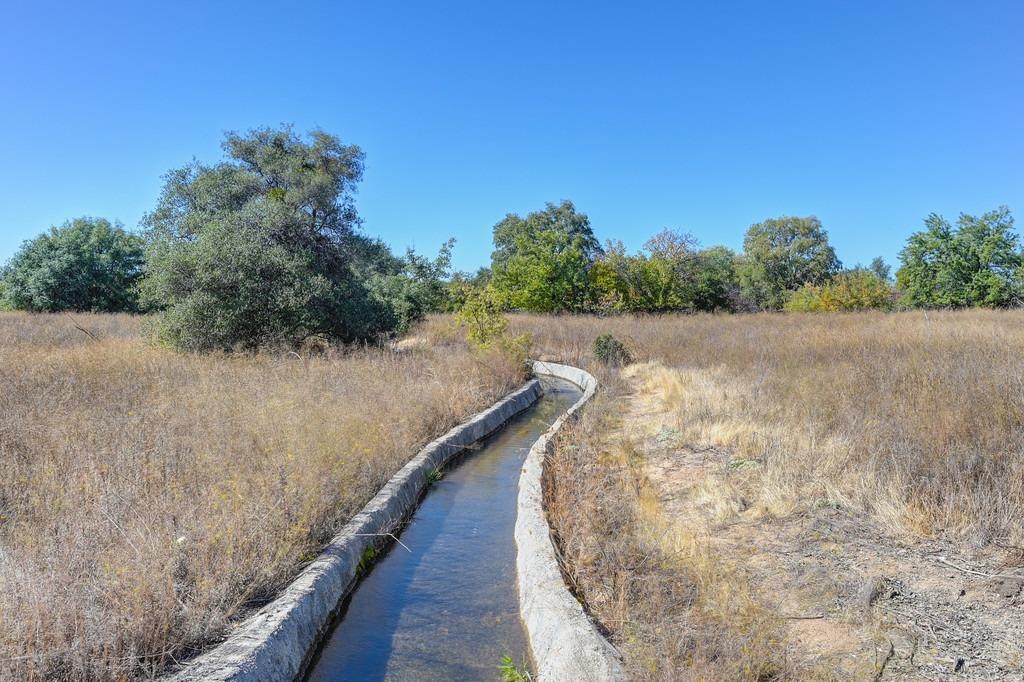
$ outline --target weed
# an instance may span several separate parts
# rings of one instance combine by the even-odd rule
[[[682,435],[680,431],[663,425],[662,427],[656,435],[655,437],[658,443],[663,444],[673,443],[679,440]]]
[[[527,670],[516,665],[513,659],[509,654],[502,657],[498,667],[501,677],[502,682],[532,682],[532,678],[530,674]]]
[[[619,403],[626,388],[612,376],[606,375],[602,390],[583,413],[581,420],[567,426],[559,436],[547,472],[544,495],[563,557],[569,584],[576,586],[577,596],[611,633],[614,642],[623,653],[631,680],[757,679],[785,669],[777,623],[771,613],[757,605],[743,576],[721,557],[713,555],[693,537],[682,535],[650,512],[658,503],[646,480],[644,458],[635,443],[608,436],[619,427]]]
[[[357,565],[357,574],[361,576],[365,575],[371,567],[377,555],[376,549],[372,545],[365,548]]]

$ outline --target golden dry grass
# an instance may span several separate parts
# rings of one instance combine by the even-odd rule
[[[145,342],[142,319],[121,316],[42,316],[0,312],[0,680],[115,680],[149,676],[223,632],[230,620],[275,594],[420,446],[521,383],[522,364],[496,355],[482,360],[455,340],[402,353],[376,349],[300,357],[293,355],[179,355]],[[98,338],[94,339],[75,328],[75,320]]]
[[[586,363],[590,343],[598,333],[610,332],[629,341],[638,359],[668,368],[655,376],[674,407],[677,425],[692,444],[728,448],[735,458],[760,462],[765,472],[762,496],[771,511],[785,513],[803,504],[832,504],[869,513],[895,535],[948,534],[982,544],[996,539],[1015,545],[1024,544],[1024,466],[1024,311],[966,311],[960,312],[694,316],[650,318],[518,318],[515,326],[532,331],[537,350]]]
[[[605,376],[603,389],[587,408],[580,421],[564,429],[548,466],[545,495],[549,517],[565,560],[564,567],[568,580],[623,654],[630,677],[635,680],[699,680],[770,679],[792,672],[783,654],[781,625],[754,597],[750,587],[734,564],[717,556],[701,538],[673,526],[657,513],[657,503],[645,478],[643,458],[628,439],[620,438],[622,424],[621,403],[626,388],[612,376]]]
[[[751,591],[740,558],[717,553],[695,524],[666,523],[649,488],[638,434],[652,424],[629,424],[656,413],[657,428],[671,430],[673,441],[726,454],[743,476],[729,476],[730,485],[696,486],[687,497],[701,504],[706,523],[722,523],[745,507],[746,518],[774,519],[826,506],[868,518],[896,543],[938,536],[974,548],[1024,546],[1024,360],[1024,312],[967,311],[893,314],[685,316],[618,318],[517,316],[512,329],[532,332],[537,352],[597,370],[606,389],[555,459],[547,496],[552,520],[568,560],[567,571],[627,657],[631,672],[639,679],[755,679],[775,676],[808,679],[832,674],[787,660],[784,625]],[[589,352],[593,339],[604,332],[626,340],[639,364],[621,374],[597,366]],[[639,416],[624,409],[626,399],[640,408]]]

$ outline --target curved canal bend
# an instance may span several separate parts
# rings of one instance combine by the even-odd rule
[[[520,469],[531,446],[563,412],[579,399],[581,392],[577,386],[559,379],[543,378],[544,395],[531,407],[511,420],[501,431],[479,444],[479,449],[456,461],[432,487],[399,537],[404,547],[394,544],[357,586],[313,663],[306,678],[312,682],[352,680],[497,680],[499,659],[508,654],[519,665],[528,660],[528,646],[520,619],[516,580],[516,549],[513,537]]]

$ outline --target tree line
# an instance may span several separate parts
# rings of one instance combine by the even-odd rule
[[[486,296],[504,309],[540,312],[656,313],[677,312],[842,311],[873,309],[956,307],[1006,307],[1019,303],[1024,285],[1024,261],[1011,214],[1005,206],[978,217],[962,214],[954,225],[934,213],[925,220],[925,229],[912,234],[900,254],[900,267],[894,278],[888,265],[879,257],[866,266],[843,267],[820,221],[814,217],[784,217],[769,219],[748,227],[740,253],[723,246],[701,247],[690,234],[666,229],[651,237],[638,252],[629,254],[621,241],[609,240],[603,247],[596,241],[586,214],[577,211],[571,202],[563,201],[523,217],[511,214],[494,227],[494,251],[490,268],[472,276],[458,275],[450,285],[456,305],[470,296]]]
[[[445,243],[436,257],[428,258],[412,251],[396,256],[383,242],[364,236],[352,197],[363,170],[364,152],[320,130],[302,138],[289,127],[227,134],[222,145],[226,158],[212,166],[196,162],[168,173],[156,207],[143,218],[139,235],[105,219],[78,218],[25,243],[0,274],[0,307],[37,311],[156,312],[158,339],[182,350],[247,349],[298,345],[317,337],[344,342],[362,341],[402,331],[428,311],[442,308],[453,242]]]
[[[632,254],[616,239],[599,244],[588,217],[567,200],[522,217],[511,213],[494,226],[491,265],[472,274],[451,271],[452,239],[433,257],[409,251],[397,256],[383,242],[364,236],[353,196],[363,170],[364,152],[320,130],[303,137],[286,127],[225,135],[223,160],[213,165],[194,163],[168,173],[156,207],[144,217],[137,234],[103,218],[77,218],[26,242],[0,273],[0,308],[46,311],[156,312],[158,337],[167,344],[185,350],[241,349],[300,344],[316,336],[351,343],[401,332],[429,311],[466,309],[504,311],[622,313],[813,311],[1017,305],[1024,285],[1022,252],[1009,209],[1002,207],[978,217],[962,214],[954,224],[933,213],[907,240],[895,278],[880,257],[867,266],[843,267],[818,218],[784,216],[749,226],[740,253],[723,246],[701,247],[689,233],[663,229]]]

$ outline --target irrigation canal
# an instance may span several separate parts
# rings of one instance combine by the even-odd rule
[[[454,464],[430,490],[399,537],[403,545],[393,544],[355,588],[306,677],[310,682],[408,680],[497,680],[500,659],[508,654],[519,666],[528,660],[528,646],[520,619],[516,581],[516,548],[513,538],[519,473],[529,448],[552,423],[581,396],[580,390],[569,382],[544,378],[545,393],[538,402]]]

